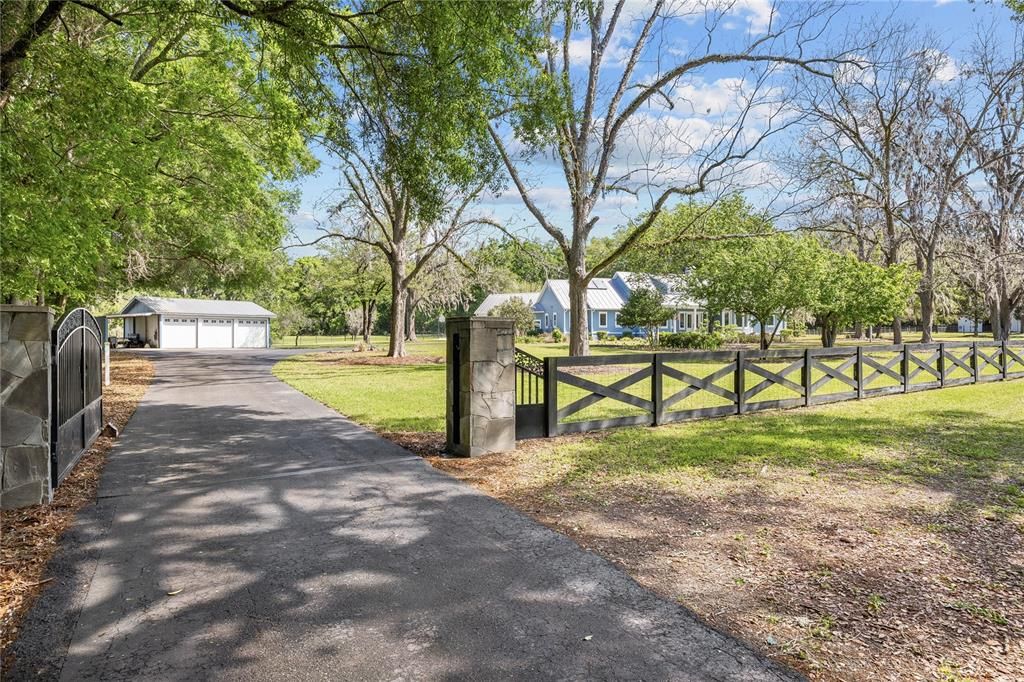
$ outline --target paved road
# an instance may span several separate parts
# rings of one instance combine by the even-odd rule
[[[779,680],[792,676],[733,640],[701,624],[686,610],[657,598],[597,556],[446,475],[273,378],[269,371],[282,352],[156,353],[157,377],[112,455],[102,482],[99,503],[80,517],[52,568],[53,580],[29,616],[7,679],[315,679],[578,679]]]

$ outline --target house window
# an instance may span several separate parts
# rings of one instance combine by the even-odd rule
[[[617,328],[621,325],[619,325],[618,317],[619,313],[615,312],[614,314],[613,312],[613,326]]]
[[[598,312],[598,326],[602,328],[607,328],[608,324],[608,318],[606,312]]]
[[[550,318],[548,313],[545,313],[544,318],[544,328],[547,329],[550,327]]]
[[[539,318],[535,318],[534,321],[534,328],[539,329],[541,328],[541,321]]]

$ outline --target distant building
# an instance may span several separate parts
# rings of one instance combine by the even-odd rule
[[[962,333],[991,333],[991,324],[989,320],[975,320],[965,317],[960,317],[957,324],[958,331]],[[1010,326],[1010,333],[1021,333],[1022,329],[1022,320],[1015,317],[1011,317]]]
[[[125,337],[136,337],[153,348],[266,348],[270,346],[270,321],[276,315],[253,302],[245,301],[168,298],[137,296],[131,300],[119,314],[106,316],[112,319],[123,319]]]
[[[587,290],[587,304],[588,328],[592,334],[603,331],[611,335],[620,336],[627,331],[639,336],[646,332],[641,328],[620,325],[619,314],[634,289],[642,287],[655,289],[663,295],[665,304],[676,312],[661,329],[666,332],[689,331],[707,328],[707,312],[703,302],[692,299],[670,278],[641,273],[615,272],[611,278],[593,278]],[[568,334],[572,312],[569,297],[569,280],[548,279],[539,294],[491,294],[477,310],[477,314],[487,314],[483,310],[494,297],[496,301],[487,308],[488,311],[510,297],[535,296],[533,306],[536,327],[547,333],[557,329]],[[735,325],[745,333],[759,333],[761,326],[752,318],[725,310],[717,316],[720,325]],[[784,321],[780,329],[785,327]]]

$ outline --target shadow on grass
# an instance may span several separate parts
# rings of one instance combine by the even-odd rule
[[[558,458],[571,463],[566,480],[585,478],[590,475],[660,474],[690,467],[715,476],[746,475],[750,465],[768,465],[813,470],[827,466],[828,472],[856,477],[899,477],[942,488],[959,485],[969,479],[1021,481],[1024,474],[1024,419],[995,418],[971,409],[918,409],[900,413],[899,398],[890,399],[891,414],[875,408],[872,414],[844,414],[842,408],[810,412],[791,411],[653,428],[628,428],[564,442],[558,446]]]

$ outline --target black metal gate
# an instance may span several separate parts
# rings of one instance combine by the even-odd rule
[[[515,438],[519,440],[546,436],[545,397],[545,374],[544,361],[516,347],[515,352],[516,411],[516,431]]]
[[[51,453],[54,488],[61,482],[100,433],[103,424],[102,403],[102,344],[100,327],[95,318],[85,309],[79,308],[67,313],[52,331],[53,362],[52,371]]]

